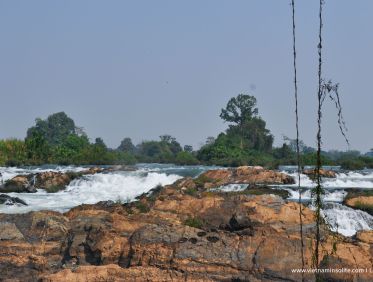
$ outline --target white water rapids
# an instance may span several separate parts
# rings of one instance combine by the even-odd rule
[[[25,201],[29,206],[0,204],[0,213],[23,213],[38,210],[54,210],[63,212],[81,204],[91,204],[108,200],[125,202],[134,200],[135,197],[150,190],[158,185],[165,185],[170,184],[185,176],[195,176],[204,171],[216,167],[196,166],[184,166],[145,164],[139,165],[137,171],[119,171],[85,176],[71,182],[65,190],[55,193],[47,193],[43,190],[39,190],[35,193],[8,193],[9,196],[17,197]],[[326,191],[324,197],[325,205],[323,213],[334,230],[346,236],[352,236],[360,229],[369,230],[373,229],[373,217],[365,212],[349,208],[341,204],[347,193],[344,189],[348,188],[365,189],[373,189],[373,171],[338,173],[336,179],[324,179],[323,184]],[[0,181],[5,181],[17,175],[35,173],[45,171],[83,171],[85,167],[61,166],[21,168],[0,167]],[[311,188],[316,185],[305,175],[301,175],[302,198],[307,201],[311,199]],[[279,187],[288,190],[290,194],[289,200],[297,200],[299,196],[296,184]],[[234,184],[218,188],[224,191],[238,191],[246,189],[247,185]],[[293,172],[288,174],[296,176]],[[279,188],[273,185],[273,189]]]

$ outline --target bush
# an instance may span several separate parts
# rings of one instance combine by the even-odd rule
[[[177,153],[177,155],[175,161],[176,164],[185,165],[194,165],[199,163],[199,162],[195,156],[191,153],[184,151]]]
[[[362,161],[358,159],[353,159],[349,160],[345,160],[340,163],[342,169],[351,170],[360,170],[365,168],[365,163]]]
[[[187,218],[189,219],[185,220],[184,224],[191,227],[201,229],[203,225],[203,221],[200,219],[196,217],[191,217],[193,218]]]

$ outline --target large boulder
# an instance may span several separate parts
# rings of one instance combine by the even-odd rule
[[[35,187],[39,189],[43,189],[50,193],[57,192],[64,189],[74,180],[85,175],[89,175],[98,173],[103,172],[103,169],[96,167],[92,167],[88,169],[80,172],[57,172],[49,171],[45,172],[37,173],[35,177]]]
[[[78,176],[76,173],[65,173],[49,171],[48,172],[44,172],[36,174],[35,181],[35,187],[37,188],[46,190],[48,192],[56,192],[64,189],[72,180]]]
[[[36,190],[33,184],[34,184],[33,181],[34,183],[33,175],[19,175],[15,177],[6,181],[0,188],[0,192],[7,193],[13,192],[20,193],[32,193],[36,192]]]

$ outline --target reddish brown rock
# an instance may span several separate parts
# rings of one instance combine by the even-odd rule
[[[320,169],[320,173],[321,177],[330,178],[335,178],[337,174],[336,173],[335,171],[330,170]],[[315,169],[306,169],[308,170],[303,170],[303,174],[305,174],[312,178],[315,178],[317,170]]]
[[[4,185],[0,186],[0,192],[7,193],[11,192],[22,193],[32,193],[37,191],[33,185],[33,176],[31,175],[19,175],[11,179],[7,180],[4,184]]]
[[[274,195],[250,195],[230,193],[215,193],[200,191],[194,196],[184,192],[184,188],[197,189],[188,178],[159,190],[150,197],[143,197],[140,203],[150,208],[145,210],[140,208],[138,202],[122,205],[109,202],[103,202],[93,205],[83,205],[75,208],[64,214],[46,211],[15,215],[0,214],[0,224],[6,231],[0,234],[0,274],[2,280],[17,281],[240,281],[301,281],[301,275],[290,270],[300,268],[299,205]],[[320,259],[323,267],[373,268],[372,232],[359,232],[355,238],[347,238],[333,235],[324,225],[321,229],[322,237],[322,250]],[[303,225],[305,241],[305,262],[307,268],[311,267],[315,228],[313,211],[303,206]],[[367,273],[324,276],[325,280],[358,281],[372,281],[373,274]],[[314,274],[305,274],[306,281],[315,281]],[[245,169],[238,172],[239,177],[246,177],[247,173]],[[220,175],[228,175],[225,171]]]
[[[74,175],[71,174],[58,172],[48,171],[49,172],[44,172],[36,174],[35,181],[35,187],[40,189],[44,189],[48,191],[49,192],[55,192],[64,189],[72,180]]]
[[[294,179],[289,175],[271,170],[267,170],[261,167],[255,166],[243,166],[233,169],[227,169],[211,170],[204,173],[199,176],[195,181],[197,185],[206,188],[211,188],[234,183],[249,184],[291,184],[295,183]]]

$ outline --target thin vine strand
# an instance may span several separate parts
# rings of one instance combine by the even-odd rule
[[[322,202],[321,196],[323,192],[321,181],[321,144],[322,146],[321,134],[322,105],[324,98],[323,92],[322,67],[322,29],[323,25],[322,16],[322,10],[324,2],[323,0],[319,0],[319,42],[317,47],[318,51],[318,100],[317,123],[317,152],[316,175],[316,180],[315,197],[316,195],[315,203],[316,209],[315,213],[316,221],[316,232],[315,237],[316,241],[315,250],[313,261],[314,267],[318,268],[319,266],[320,229],[321,222],[322,220],[321,216]]]
[[[295,0],[292,0],[291,4],[292,8],[292,22],[293,44],[293,58],[294,80],[294,89],[295,107],[296,129],[296,140],[297,162],[297,168],[299,199],[298,198],[299,204],[299,213],[300,227],[301,249],[301,254],[302,268],[303,270],[305,265],[304,258],[304,246],[303,229],[302,206],[302,199],[300,182],[301,176],[300,178],[301,170],[300,157],[299,134],[299,128],[298,105],[298,95],[297,76],[296,55],[297,57],[296,48],[296,40],[295,9]],[[302,271],[302,281],[304,281],[304,275]]]

